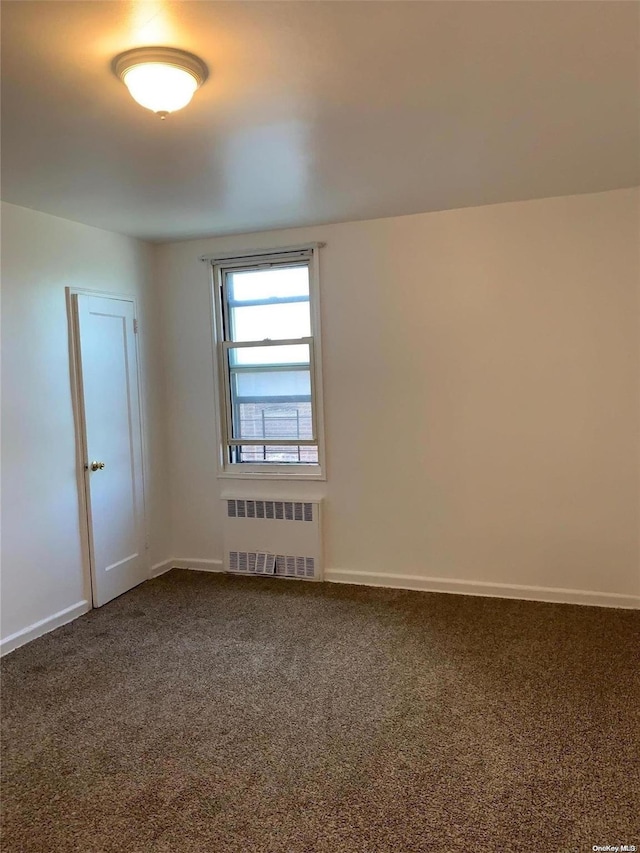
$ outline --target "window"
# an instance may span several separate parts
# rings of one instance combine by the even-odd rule
[[[215,330],[220,411],[222,474],[322,477],[321,392],[317,298],[317,263],[313,248],[233,258],[213,259],[214,281]]]

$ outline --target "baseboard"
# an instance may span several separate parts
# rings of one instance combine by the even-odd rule
[[[0,655],[4,655],[9,653],[21,646],[72,621],[92,609],[90,602],[83,600],[27,627],[5,638],[0,641]]]
[[[325,571],[323,579],[330,582],[453,594],[459,594],[558,603],[562,603],[630,609],[640,609],[640,596],[580,590],[494,583],[436,578],[426,578],[419,576],[399,575],[330,569]]]
[[[592,591],[463,580],[342,570],[338,569],[325,569],[322,580],[329,582],[444,593],[557,603],[562,603],[628,609],[640,609],[640,596]],[[223,571],[222,560],[216,559],[177,558],[166,562],[164,572],[170,568],[176,568],[215,572]]]
[[[175,558],[170,561],[170,567],[173,568],[212,572],[223,572],[223,564],[222,560],[216,559],[182,558]]]
[[[158,577],[174,568],[173,560],[167,560],[162,562],[154,564],[151,568],[148,575],[149,579],[152,579]]]

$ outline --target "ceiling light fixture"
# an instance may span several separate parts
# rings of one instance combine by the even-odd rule
[[[156,113],[161,119],[165,119],[168,114],[184,107],[190,102],[195,91],[204,83],[208,76],[207,65],[195,55],[178,49],[165,47],[141,47],[124,52],[115,57],[112,64],[113,71],[126,85],[132,97],[142,106]]]

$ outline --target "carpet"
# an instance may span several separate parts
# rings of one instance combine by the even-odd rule
[[[174,570],[8,655],[2,663],[2,850],[6,853],[409,853],[518,853],[587,853],[596,845],[640,844],[640,612],[225,575]]]

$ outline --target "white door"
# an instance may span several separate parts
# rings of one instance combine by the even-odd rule
[[[93,598],[94,606],[100,606],[145,580],[148,576],[145,538],[142,444],[134,302],[129,300],[76,294],[81,406],[83,411],[86,491]]]

